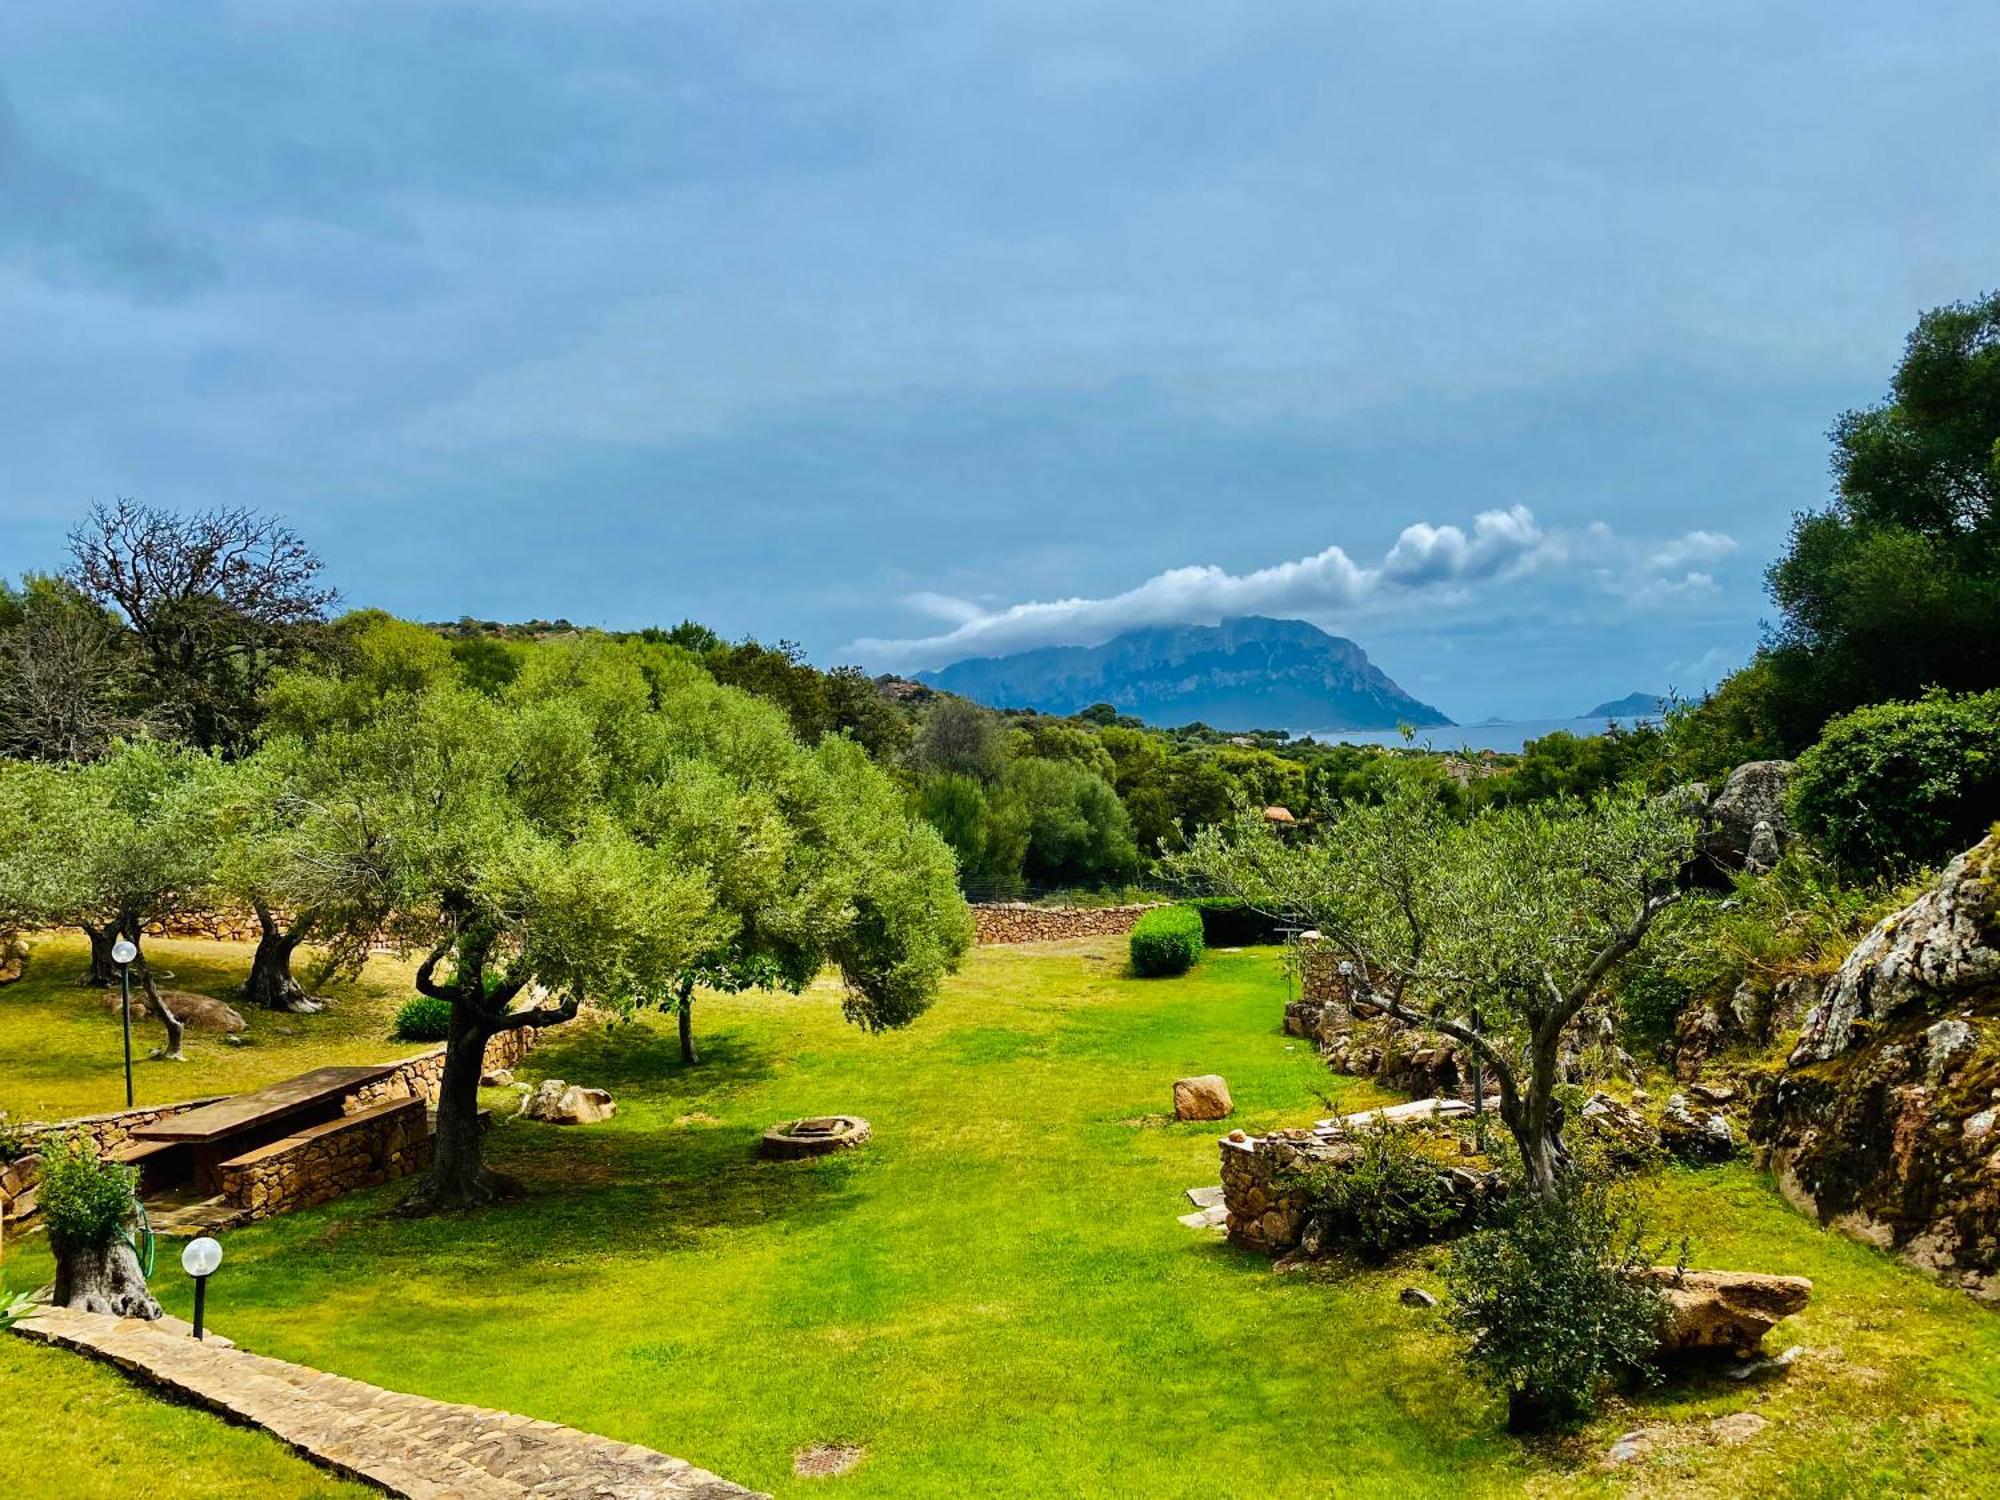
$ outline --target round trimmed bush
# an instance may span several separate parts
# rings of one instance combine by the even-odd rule
[[[1201,957],[1204,950],[1202,917],[1198,911],[1186,904],[1153,909],[1143,914],[1131,932],[1129,949],[1132,970],[1141,977],[1165,977],[1186,973]]]
[[[449,1038],[453,1005],[448,1001],[428,996],[418,996],[405,1003],[398,1012],[394,1022],[393,1033],[397,1039],[412,1041],[442,1041]]]

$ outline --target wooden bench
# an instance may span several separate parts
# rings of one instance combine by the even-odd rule
[[[122,1165],[135,1166],[140,1170],[138,1189],[141,1197],[187,1179],[192,1153],[184,1143],[130,1139],[110,1153],[110,1159]]]

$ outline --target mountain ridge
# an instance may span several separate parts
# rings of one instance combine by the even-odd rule
[[[1663,713],[1668,700],[1666,695],[1636,691],[1619,698],[1602,703],[1580,716],[1586,718],[1657,718]]]
[[[917,680],[995,708],[1027,708],[1070,715],[1101,701],[1159,726],[1203,722],[1216,729],[1389,729],[1405,722],[1421,726],[1451,725],[1449,716],[1409,694],[1372,663],[1359,645],[1303,621],[1241,615],[1214,624],[1136,627],[1095,646],[1050,646],[999,656],[969,658],[917,675]]]

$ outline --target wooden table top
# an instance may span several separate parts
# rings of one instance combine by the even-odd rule
[[[354,1089],[394,1071],[397,1064],[322,1067],[259,1090],[235,1096],[132,1130],[133,1137],[150,1140],[190,1142],[209,1142],[337,1100]]]

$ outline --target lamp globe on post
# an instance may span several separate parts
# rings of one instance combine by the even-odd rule
[[[120,966],[122,1003],[121,1009],[124,1059],[125,1101],[128,1111],[134,1104],[131,1040],[131,990],[130,965],[139,956],[136,944],[128,938],[120,937],[114,944],[111,951],[112,959]]]
[[[202,1236],[190,1241],[183,1250],[181,1259],[184,1270],[195,1282],[195,1296],[192,1331],[196,1340],[203,1340],[206,1282],[223,1260],[223,1252],[219,1242],[212,1237]]]

